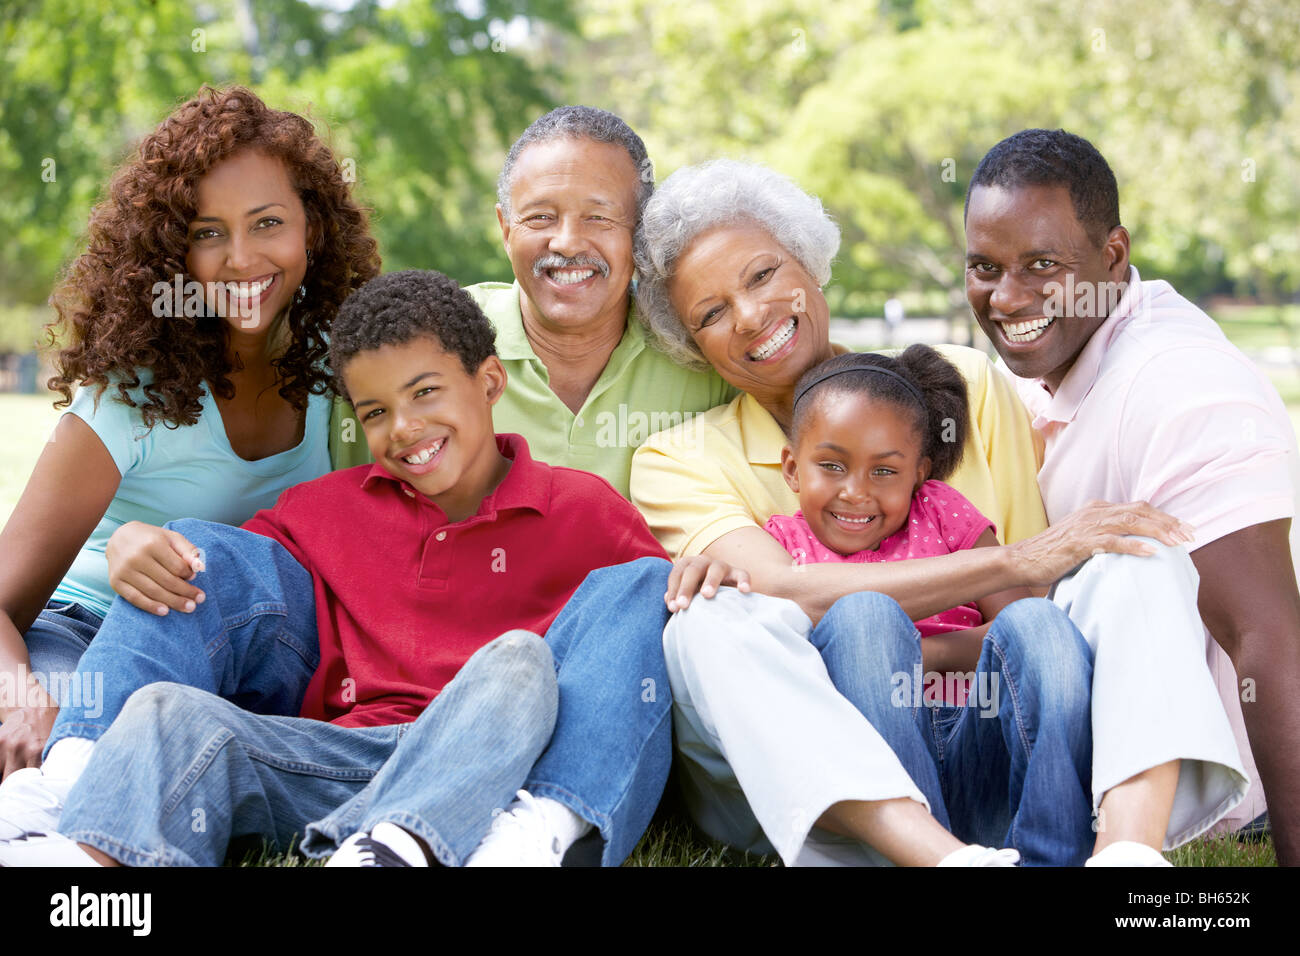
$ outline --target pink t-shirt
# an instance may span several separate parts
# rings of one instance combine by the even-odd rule
[[[846,556],[833,551],[816,538],[800,511],[792,516],[773,515],[764,527],[793,557],[804,563],[875,563],[937,556],[971,548],[985,529],[992,529],[994,525],[954,488],[938,481],[925,481],[913,495],[906,525],[896,533],[884,539],[877,550],[864,550]],[[984,622],[977,606],[972,603],[947,610],[917,622],[916,626],[923,637],[979,626]]]

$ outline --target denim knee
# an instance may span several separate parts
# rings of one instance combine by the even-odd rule
[[[874,657],[879,657],[892,664],[919,647],[919,635],[913,622],[896,601],[886,595],[875,592],[857,592],[844,596],[836,601],[813,630],[810,639],[819,650],[826,651],[833,643],[841,645],[850,641],[861,644]]]
[[[1092,675],[1092,653],[1090,647],[1066,614],[1052,602],[1041,598],[1028,598],[1011,603],[999,613],[985,642],[993,646],[1002,658],[1004,667],[1010,659],[1023,684],[1028,678],[1048,698],[1069,706],[1086,710],[1090,707],[1090,694]]]

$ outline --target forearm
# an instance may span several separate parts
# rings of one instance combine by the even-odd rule
[[[1295,745],[1300,736],[1300,629],[1293,627],[1238,635],[1233,660],[1238,678],[1239,693],[1243,696],[1242,711],[1254,759],[1265,795],[1279,865],[1300,866],[1300,749]]]
[[[894,599],[913,620],[918,620],[1017,585],[1015,568],[1002,548],[981,548],[936,557],[868,564],[794,564],[764,561],[761,566],[748,568],[755,591],[793,600],[816,622],[843,596],[862,591],[882,593]]]
[[[30,660],[24,639],[8,615],[0,613],[0,725],[8,720],[13,713],[31,706],[40,707],[48,706],[52,703],[43,690],[31,677]]]

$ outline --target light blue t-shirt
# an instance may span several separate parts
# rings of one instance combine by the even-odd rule
[[[188,516],[238,526],[262,508],[270,508],[284,489],[301,482],[312,480],[331,470],[327,442],[331,400],[325,396],[309,396],[303,440],[296,447],[261,460],[248,461],[239,457],[230,445],[219,410],[205,384],[200,397],[202,411],[196,425],[172,429],[161,423],[146,431],[139,408],[130,408],[116,399],[116,381],[96,400],[97,388],[79,387],[68,411],[86,421],[105,445],[122,475],[120,486],[104,515],[50,600],[76,602],[103,617],[116,596],[109,584],[105,548],[114,530],[133,520],[157,525]],[[148,382],[147,372],[141,372],[142,382]]]

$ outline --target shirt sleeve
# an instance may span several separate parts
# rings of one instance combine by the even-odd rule
[[[732,482],[727,480],[723,466],[698,449],[699,441],[687,443],[668,441],[664,436],[675,432],[656,436],[638,448],[633,457],[630,485],[630,499],[643,516],[654,535],[672,557],[686,557],[701,553],[726,533],[745,527],[760,527]],[[685,443],[695,446],[695,451],[686,450]]]
[[[970,549],[986,529],[992,529],[996,535],[996,526],[957,490],[942,482],[928,481],[922,487],[922,494],[928,498],[928,512],[935,523],[943,540],[943,544],[950,553]]]
[[[75,415],[85,421],[101,441],[114,461],[120,474],[124,475],[143,459],[149,430],[145,426],[139,409],[128,406],[119,400],[116,383],[111,383],[101,394],[98,386],[78,386],[67,413]],[[166,427],[160,423],[157,427]]]
[[[793,554],[795,549],[803,545],[803,538],[801,534],[801,521],[790,516],[780,515],[774,515],[768,519],[763,529],[769,534],[789,553]]]
[[[970,416],[970,432],[960,466],[946,481],[957,489],[1001,530],[1001,543],[1012,543],[1042,532],[1047,526],[1047,519],[1036,477],[1043,457],[1043,439],[1033,430],[1028,413],[1007,376],[995,373],[986,356],[975,349],[944,345],[937,349],[960,370],[967,382]]]
[[[1195,549],[1253,524],[1294,516],[1295,441],[1293,428],[1277,393],[1244,361],[1212,349],[1187,348],[1170,351],[1149,360],[1132,381],[1117,431],[1116,455],[1132,500],[1144,500],[1196,527]],[[1159,391],[1158,384],[1173,381],[1195,382],[1175,403]]]

